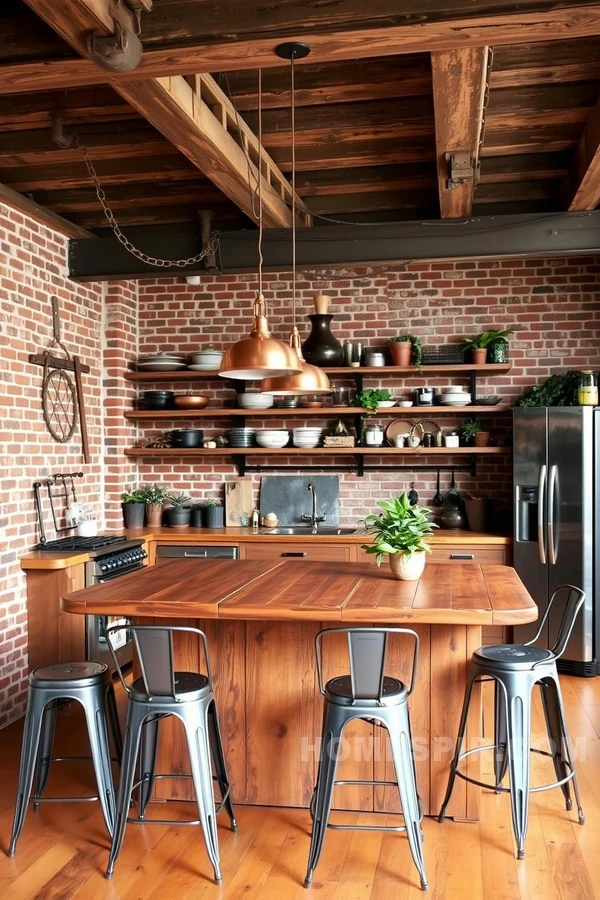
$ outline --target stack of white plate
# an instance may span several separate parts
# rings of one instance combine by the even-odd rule
[[[215,371],[219,369],[224,353],[211,347],[210,347],[193,354],[192,353],[191,362],[189,368],[194,371]]]
[[[138,369],[152,371],[173,371],[185,368],[186,364],[182,358],[172,353],[163,352],[155,354],[151,356],[141,357],[138,361],[137,365]]]
[[[269,449],[279,449],[285,447],[289,440],[289,431],[277,429],[265,429],[256,431],[256,440],[259,446]]]
[[[442,389],[439,402],[443,405],[454,406],[463,406],[471,403],[471,394],[459,386],[450,386]]]
[[[321,441],[323,429],[314,427],[301,427],[293,429],[293,443],[295,447],[309,449],[317,447]]]
[[[258,393],[243,393],[238,395],[238,404],[241,408],[252,409],[267,409],[273,406],[274,400],[273,395],[268,393],[262,392]]]
[[[253,444],[256,431],[255,429],[242,427],[235,427],[237,428],[232,428],[228,431],[229,445],[233,448],[244,448],[251,447]]]

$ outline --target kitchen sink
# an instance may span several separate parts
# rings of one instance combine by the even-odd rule
[[[350,527],[326,526],[320,526],[316,529],[313,529],[309,526],[278,526],[265,532],[270,535],[291,535],[302,536],[337,535],[352,535],[356,533],[357,529]]]

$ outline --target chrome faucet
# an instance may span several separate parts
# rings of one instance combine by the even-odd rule
[[[308,484],[308,489],[312,494],[312,515],[302,515],[302,521],[310,523],[313,530],[316,530],[319,523],[325,521],[326,517],[317,515],[317,496],[315,486],[311,483]]]

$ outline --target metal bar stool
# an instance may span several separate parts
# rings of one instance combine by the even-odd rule
[[[107,719],[110,726],[118,762],[120,761],[122,745],[112,678],[107,665],[91,661],[53,664],[36,668],[29,674],[29,694],[24,728],[15,812],[8,856],[14,856],[17,842],[25,821],[28,803],[32,801],[36,810],[41,802],[66,802],[99,800],[108,832],[112,837],[115,818],[115,798],[111,768],[111,759],[107,731]],[[42,797],[52,762],[90,758],[81,756],[51,757],[59,705],[62,700],[76,700],[84,709],[98,791],[96,796],[70,797]],[[36,778],[35,793],[31,796],[34,774]]]
[[[585,824],[571,752],[571,739],[567,728],[556,662],[564,652],[579,612],[585,600],[585,592],[571,585],[561,585],[554,591],[535,637],[525,644],[485,646],[475,651],[471,663],[455,752],[446,793],[438,819],[443,821],[452,792],[456,776],[481,787],[510,793],[513,825],[519,859],[523,859],[528,822],[529,794],[561,786],[567,810],[572,808],[569,784],[572,780],[578,812],[579,824]],[[493,680],[495,688],[494,744],[461,752],[474,683]],[[551,753],[530,747],[531,693],[535,684],[539,683]],[[457,769],[459,765],[468,755],[490,749],[494,750],[495,785],[491,785],[472,779]],[[568,592],[556,642],[550,650],[533,646],[540,636],[557,595],[562,592]],[[553,783],[530,788],[530,755],[531,751],[552,758],[557,779]],[[508,768],[510,787],[501,786]]]
[[[227,810],[234,832],[237,827],[230,795],[230,787],[216,709],[207,639],[201,630],[191,627],[176,627],[128,625],[132,633],[142,675],[129,686],[124,682],[110,636],[124,627],[117,624],[106,631],[106,638],[124,688],[129,695],[120,783],[117,798],[116,820],[106,876],[110,879],[123,842],[127,822],[169,825],[201,825],[208,854],[217,884],[221,883],[221,877],[216,817],[223,807]],[[151,796],[154,778],[187,777],[193,780],[199,814],[198,820],[145,819],[146,808]],[[191,765],[191,774],[186,776],[171,774],[155,775],[155,766],[159,724],[161,719],[172,715],[180,719],[184,727]],[[173,636],[174,632],[199,635],[203,644],[207,674],[174,671]],[[133,790],[140,787],[138,817],[128,816]],[[219,806],[215,808],[213,780],[218,782],[221,800]],[[140,780],[133,784],[138,754],[140,758]],[[211,756],[216,775],[212,775]]]
[[[421,832],[422,809],[418,794],[408,706],[408,699],[414,688],[419,646],[419,636],[411,629],[386,627],[382,628],[342,628],[324,629],[316,635],[315,644],[319,689],[325,699],[321,753],[316,785],[311,804],[313,824],[305,887],[309,887],[321,855],[327,828],[354,830],[406,831],[413,860],[418,870],[422,889],[426,890],[428,885],[425,872]],[[335,781],[340,743],[345,726],[354,719],[365,719],[386,728],[389,735],[397,781]],[[398,787],[405,825],[396,827],[334,825],[329,823],[334,787],[348,784],[363,785],[368,784]],[[414,641],[411,681],[408,688],[400,680],[384,675],[388,637],[390,633],[409,635]],[[322,637],[337,633],[347,634],[350,674],[335,677],[323,684],[322,659]]]

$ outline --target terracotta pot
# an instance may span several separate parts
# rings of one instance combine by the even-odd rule
[[[162,523],[162,518],[163,504],[146,504],[146,525],[149,527],[160,527]]]
[[[487,348],[483,349],[477,349],[473,348],[471,352],[472,354],[472,362],[476,365],[481,365],[486,363],[487,359]]]
[[[394,577],[399,580],[414,581],[419,579],[423,573],[426,560],[426,552],[422,551],[407,555],[401,552],[389,556],[391,570]]]
[[[474,442],[475,446],[480,447],[484,447],[488,446],[490,438],[490,432],[480,432],[474,436]]]
[[[398,342],[394,341],[388,345],[391,359],[394,366],[407,367],[411,365],[412,351],[413,347],[411,341],[406,341]]]

